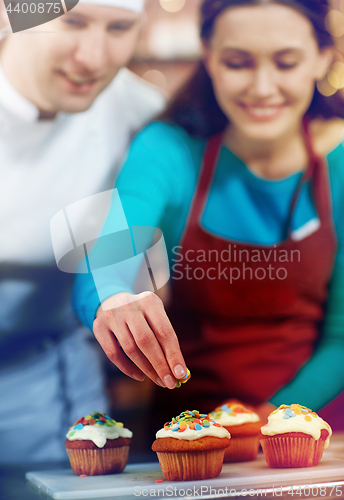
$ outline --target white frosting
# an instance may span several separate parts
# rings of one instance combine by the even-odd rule
[[[271,436],[278,434],[282,434],[292,432],[301,432],[312,436],[315,440],[319,440],[321,435],[321,430],[324,429],[328,431],[329,435],[325,442],[325,449],[328,447],[330,438],[332,431],[330,427],[326,425],[325,421],[319,416],[315,417],[310,413],[302,413],[301,415],[297,415],[290,418],[284,418],[285,413],[283,408],[276,412],[278,413],[271,414],[268,418],[268,423],[261,427],[261,434]],[[304,420],[306,415],[311,416],[311,421]]]
[[[253,412],[249,413],[239,413],[235,415],[237,416],[231,416],[225,411],[224,410],[219,418],[215,418],[213,414],[211,415],[212,417],[215,421],[223,426],[233,426],[251,422],[257,422],[260,420],[258,415],[257,414]]]
[[[222,427],[218,427],[211,423],[209,427],[204,427],[200,430],[195,430],[188,428],[182,432],[175,431],[171,430],[165,430],[164,428],[160,430],[156,433],[156,438],[164,438],[171,437],[176,439],[185,440],[195,440],[203,437],[208,436],[223,438],[225,437],[230,438],[230,434],[227,430]]]
[[[127,438],[131,438],[133,434],[131,431],[125,428],[115,425],[111,427],[106,425],[87,425],[80,429],[75,429],[72,426],[66,436],[68,440],[72,441],[81,440],[89,440],[93,442],[98,448],[102,448],[105,446],[107,439],[116,439],[120,437]],[[74,430],[75,434],[71,436],[70,435]]]

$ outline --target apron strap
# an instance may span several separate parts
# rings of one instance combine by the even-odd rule
[[[308,181],[312,181],[311,191],[314,205],[321,223],[328,221],[332,221],[332,208],[329,179],[327,166],[325,160],[317,155],[314,150],[308,124],[309,120],[305,118],[303,124],[304,138],[309,160],[308,167],[303,173],[301,178],[294,193],[290,206],[284,234],[289,240],[292,230],[292,220],[296,205],[302,188]],[[188,227],[198,225],[205,206],[215,173],[221,150],[224,134],[224,132],[213,136],[208,140],[204,151],[203,160],[189,214],[182,237],[181,241],[183,241]]]
[[[201,167],[191,206],[186,224],[182,235],[181,242],[184,240],[188,227],[198,225],[205,205],[218,162],[221,151],[224,133],[220,133],[211,137],[206,144]]]
[[[316,211],[321,223],[332,219],[332,208],[327,165],[324,159],[316,154],[315,152],[311,135],[309,131],[309,119],[305,117],[303,121],[303,131],[305,144],[309,160],[307,169],[303,173],[295,191],[291,202],[287,221],[285,234],[289,238],[291,237],[292,227],[292,220],[295,209],[302,187],[311,180],[311,193]]]

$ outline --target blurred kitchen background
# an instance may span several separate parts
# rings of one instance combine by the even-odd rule
[[[157,86],[169,96],[173,95],[180,86],[191,74],[199,57],[201,49],[198,34],[198,27],[199,21],[198,10],[202,0],[146,0],[146,19],[145,24],[134,60],[131,65],[131,69],[146,80]],[[332,8],[327,20],[327,28],[333,35],[337,43],[337,50],[333,66],[324,81],[320,82],[318,86],[321,93],[329,96],[344,88],[344,0],[330,0]]]
[[[146,10],[145,21],[135,58],[131,66],[133,71],[146,80],[157,86],[169,96],[173,95],[180,86],[191,74],[200,56],[200,44],[198,34],[198,11],[201,0],[146,0]]]
[[[146,0],[147,4],[144,26],[135,57],[130,66],[131,70],[152,84],[158,87],[170,98],[192,73],[200,56],[201,50],[198,32],[199,19],[198,10],[202,0]],[[139,383],[122,375],[109,362],[107,366],[108,378],[108,388],[112,403],[112,412],[113,418],[124,421],[126,426],[133,430],[135,434],[134,447],[135,451],[143,451],[145,435],[142,428],[147,414],[147,408],[152,389],[152,384],[149,380]],[[344,0],[331,0],[332,9],[327,18],[327,28],[333,35],[337,44],[337,49],[333,66],[324,80],[318,84],[319,91],[328,96],[344,89]]]

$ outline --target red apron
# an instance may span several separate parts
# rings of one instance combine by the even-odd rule
[[[175,413],[191,406],[205,412],[211,410],[225,398],[233,397],[252,404],[258,404],[266,401],[293,378],[300,368],[311,356],[318,338],[328,293],[328,285],[332,274],[336,250],[336,238],[333,222],[327,163],[314,155],[307,132],[306,139],[310,160],[292,200],[286,228],[286,239],[274,246],[264,246],[233,241],[214,235],[201,226],[201,220],[216,169],[222,142],[222,135],[211,138],[206,148],[198,183],[181,243],[178,271],[172,281],[172,303],[169,316],[180,341],[181,349],[192,375],[192,379],[173,395]],[[311,193],[320,223],[319,228],[299,241],[291,239],[291,220],[301,187],[309,179],[311,184]],[[167,404],[172,393],[159,391],[160,402]]]

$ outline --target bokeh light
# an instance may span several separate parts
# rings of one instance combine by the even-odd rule
[[[326,29],[335,37],[340,37],[344,35],[344,17],[343,13],[337,10],[331,10],[326,17],[325,23],[326,25]]]
[[[166,11],[172,13],[178,12],[184,8],[186,0],[159,0],[161,7]]]
[[[332,68],[327,77],[329,82],[335,89],[339,89],[344,88],[344,65],[343,63],[338,61],[333,64]]]
[[[161,71],[156,70],[152,69],[154,70],[149,70],[145,72],[142,76],[145,80],[158,87],[162,89],[163,90],[165,90],[167,86],[167,80],[165,76]]]

